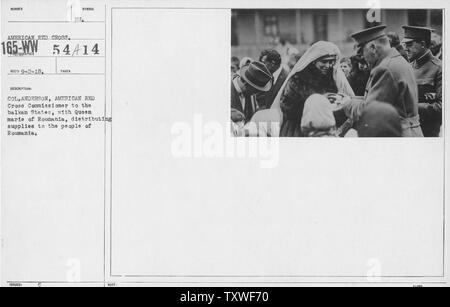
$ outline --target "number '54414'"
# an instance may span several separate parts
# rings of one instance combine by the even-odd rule
[[[79,56],[99,55],[100,53],[99,45],[97,44],[96,44],[92,46],[84,45],[80,45],[78,44],[74,46],[69,45],[71,44],[63,45],[59,45],[55,44],[54,46],[53,44],[53,55]]]

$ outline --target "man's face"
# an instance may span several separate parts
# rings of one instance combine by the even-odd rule
[[[431,35],[431,39],[432,45],[438,45],[442,44],[442,37],[438,34],[434,32]]]
[[[369,68],[367,64],[368,63],[363,62],[359,62],[358,64],[358,68],[359,70],[364,72],[369,70]]]
[[[288,66],[291,69],[295,66],[299,59],[296,54],[292,54],[289,59]]]
[[[267,58],[267,56],[263,56],[261,59],[261,62],[266,65],[266,66],[271,73],[273,74],[277,71],[280,66],[275,64],[273,61],[269,61]]]
[[[315,62],[315,66],[322,74],[326,75],[330,73],[336,63],[336,59],[334,58],[327,58],[323,59],[320,59]]]
[[[413,41],[409,42],[404,43],[404,48],[408,57],[408,58],[411,62],[423,55],[426,49],[424,45],[424,43]]]
[[[241,90],[245,97],[246,96],[250,96],[259,93],[259,90],[255,89],[244,80],[240,77],[239,79],[238,77],[238,83]]]
[[[232,63],[231,66],[231,73],[232,75],[236,74],[239,70],[238,66],[236,64]]]
[[[442,39],[438,34],[434,33],[432,33],[431,44],[430,48],[433,53],[433,55],[437,55],[439,53],[441,45],[442,45]]]
[[[378,56],[377,55],[375,46],[372,44],[366,44],[362,49],[362,55],[364,59],[369,66],[370,67],[374,67],[378,60]]]

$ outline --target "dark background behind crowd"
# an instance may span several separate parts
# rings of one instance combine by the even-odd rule
[[[363,28],[367,28],[386,23],[389,37],[392,45],[406,58],[401,42],[400,34],[403,32],[402,25],[411,25],[428,27],[433,29],[431,50],[436,57],[442,60],[442,31],[443,15],[442,10],[421,10],[417,9],[405,10],[379,10],[380,21],[371,23],[367,21],[368,9],[300,10],[251,10],[244,9],[232,11],[232,73],[237,72],[239,68],[254,60],[258,61],[263,50],[271,49],[275,50],[280,54],[283,68],[289,72],[307,49],[314,43],[321,40],[330,41],[336,44],[342,53],[342,67],[348,78],[357,96],[364,96],[365,81],[371,72],[362,58],[354,55],[354,42],[349,35]]]
[[[388,25],[387,31],[399,35],[403,32],[402,25],[412,25],[433,28],[435,32],[434,37],[436,46],[441,44],[443,16],[442,10],[408,10],[381,10],[379,14],[380,20],[373,22],[369,22],[367,17],[368,9],[340,9],[318,10],[301,9],[267,10],[253,10],[241,9],[232,11],[232,36],[231,45],[232,55],[240,59],[247,57],[257,60],[261,51],[265,49],[275,49],[283,55],[283,65],[291,61],[290,66],[295,65],[295,60],[315,42],[322,40],[336,43],[345,58],[353,55],[354,42],[350,36],[354,32],[381,24]]]

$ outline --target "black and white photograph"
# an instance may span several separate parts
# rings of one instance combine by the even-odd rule
[[[443,10],[407,9],[403,10],[333,9],[312,10],[308,9],[257,9],[232,10],[231,67],[231,110],[232,132],[237,136],[284,137],[442,137],[442,116],[443,25]]]

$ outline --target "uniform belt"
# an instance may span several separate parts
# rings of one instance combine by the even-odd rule
[[[403,129],[415,128],[420,127],[420,116],[418,115],[415,116],[407,118],[400,117],[402,128],[403,126]]]

